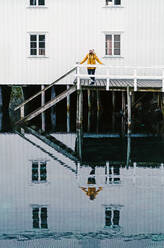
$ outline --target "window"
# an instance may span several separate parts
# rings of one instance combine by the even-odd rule
[[[114,226],[112,227],[116,226],[119,226],[120,215],[120,211],[116,209],[111,209],[111,207],[106,207],[105,210],[105,226],[107,227]]]
[[[37,207],[33,207],[32,211],[33,227],[33,228],[38,229],[46,229],[48,228],[47,219],[47,207],[43,207],[35,206]]]
[[[107,6],[114,5],[121,5],[121,0],[106,0],[106,4]]]
[[[47,167],[46,169],[47,164],[46,161],[33,161],[32,164],[32,182],[46,182],[47,180]]]
[[[120,34],[106,34],[105,39],[105,55],[112,56],[120,56],[121,54],[121,46],[120,42],[121,44]]]
[[[30,6],[45,6],[45,0],[30,0]]]
[[[30,34],[30,55],[33,56],[44,56],[46,55],[45,50],[45,34]]]

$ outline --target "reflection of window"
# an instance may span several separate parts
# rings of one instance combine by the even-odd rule
[[[121,5],[121,0],[106,0],[106,4],[107,6],[114,5]]]
[[[32,161],[32,182],[46,182],[47,180],[47,170],[46,165],[47,167],[47,162],[45,161]]]
[[[120,34],[106,34],[105,37],[105,55],[114,56],[120,56],[121,54],[121,43]]]
[[[45,53],[45,34],[30,34],[30,55],[33,56],[43,56],[47,55]]]
[[[106,207],[105,210],[105,225],[106,227],[115,226],[119,226],[120,212],[119,210],[115,210],[110,207]]]
[[[46,229],[48,228],[47,219],[47,208],[45,207],[33,207],[32,211],[33,227],[33,228],[37,228]]]
[[[120,165],[111,166],[108,164],[107,166],[106,164],[105,171],[106,178],[105,182],[106,184],[111,183],[120,183]]]
[[[45,4],[45,0],[30,0],[30,6],[44,6]]]

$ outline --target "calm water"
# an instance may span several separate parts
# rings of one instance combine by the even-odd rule
[[[121,138],[117,135],[109,135],[104,136],[85,133],[78,144],[77,133],[51,133],[57,140],[65,144],[64,149],[59,152],[33,135],[22,130],[22,134],[17,132],[0,132],[0,166],[1,170],[0,177],[0,247],[61,247],[81,248],[134,247],[164,247],[164,139],[160,137],[137,135]],[[81,159],[76,161],[69,157],[69,153],[64,155],[65,146],[73,151],[77,151],[79,146]]]

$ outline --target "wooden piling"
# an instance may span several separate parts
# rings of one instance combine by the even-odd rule
[[[77,108],[76,123],[76,129],[80,129],[82,128],[83,120],[83,93],[81,89],[77,91]]]
[[[42,123],[41,126],[42,131],[45,131],[45,112],[42,112],[41,117],[42,122],[41,120]],[[45,91],[42,91],[41,96],[41,106],[44,106],[45,104]],[[41,85],[41,90],[44,90],[45,86],[43,85]]]
[[[51,121],[53,128],[56,128],[56,111],[55,107],[51,107]],[[55,98],[56,96],[55,86],[54,85],[51,89],[51,99]]]
[[[82,127],[81,129],[77,129],[76,133],[77,135],[77,153],[80,160],[82,160],[82,152],[83,148],[82,150],[83,146],[83,134]]]
[[[70,132],[70,95],[68,95],[67,98],[67,132]],[[71,86],[67,85],[67,89],[71,88],[69,87]]]
[[[127,119],[128,133],[130,133],[131,125],[131,93],[128,85],[127,90],[127,100],[128,114]]]
[[[96,93],[97,95],[97,129],[96,127],[98,133],[99,130],[99,126],[100,116],[100,93],[97,89]]]
[[[125,92],[122,92],[122,112],[121,123],[122,135],[124,135],[125,131],[125,123],[126,109],[126,105]]]
[[[88,128],[88,133],[90,131],[91,125],[91,91],[89,90],[87,91],[88,99],[88,126],[87,124]]]
[[[2,99],[2,86],[0,86],[0,112],[2,109],[2,104],[3,106]]]
[[[127,136],[127,157],[126,166],[128,169],[131,161],[130,157],[131,153],[131,137],[129,133]]]
[[[114,130],[115,126],[115,109],[116,105],[115,107],[116,96],[116,92],[113,91],[112,94],[112,127]]]

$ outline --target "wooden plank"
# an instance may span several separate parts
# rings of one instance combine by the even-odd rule
[[[64,74],[56,80],[51,84],[46,87],[37,93],[26,100],[21,104],[17,106],[14,110],[15,111],[19,109],[21,107],[29,102],[33,99],[35,98],[44,92],[48,89],[52,87],[53,85],[57,83],[62,79],[68,75],[76,69],[76,67],[73,68]]]
[[[49,108],[53,106],[62,100],[69,95],[76,91],[76,86],[72,86],[71,88],[63,92],[59,95],[45,104],[44,106],[40,107],[31,113],[20,120],[15,124],[17,124],[28,121],[34,118]]]
[[[29,127],[26,127],[26,131],[27,130],[33,135],[43,142],[49,146],[53,148],[58,152],[59,152],[70,159],[76,162],[80,160],[77,157],[77,153],[75,153],[72,149],[68,147],[63,143],[54,137],[50,135],[46,134],[45,135],[41,134],[35,130]]]

